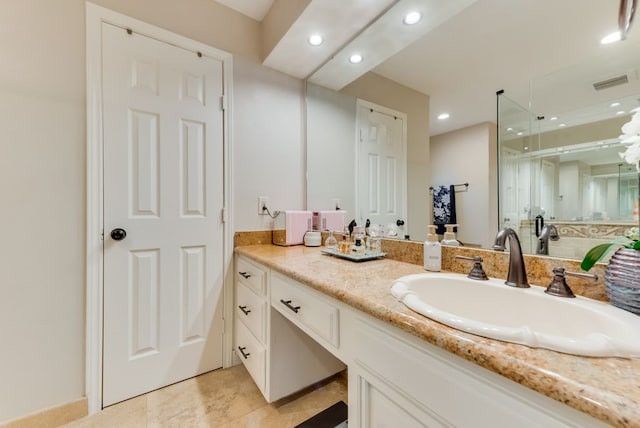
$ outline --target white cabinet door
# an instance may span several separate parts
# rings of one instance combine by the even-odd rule
[[[349,428],[393,428],[397,427],[408,428],[441,427],[449,427],[452,426],[434,416],[425,412],[413,403],[407,397],[390,387],[386,382],[367,371],[357,365],[352,365],[349,369],[349,388],[354,390],[355,400],[350,397],[349,404],[354,407],[349,420]]]

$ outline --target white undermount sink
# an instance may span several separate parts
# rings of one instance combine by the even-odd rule
[[[393,282],[391,293],[412,310],[434,320],[459,330],[485,337],[582,356],[640,357],[640,317],[605,303],[581,297],[563,298],[547,295],[544,287],[516,288],[505,285],[504,280],[492,279],[485,281],[474,280],[460,274],[436,273],[426,273],[402,277]]]

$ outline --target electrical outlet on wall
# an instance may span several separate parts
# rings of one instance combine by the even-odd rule
[[[259,198],[258,196],[259,209],[258,214],[261,215],[266,215],[268,211],[264,208],[268,208],[269,204],[269,197],[265,196],[260,196]]]

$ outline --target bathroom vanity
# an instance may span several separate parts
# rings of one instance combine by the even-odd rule
[[[392,281],[401,276],[424,272],[421,266],[386,259],[362,263],[355,263],[323,255],[318,248],[251,245],[236,248],[236,352],[269,402],[348,367],[349,427],[399,426],[408,427],[439,426],[567,426],[584,427],[640,425],[640,361],[614,358],[585,358],[488,339],[452,329],[413,312],[392,297],[389,291]]]

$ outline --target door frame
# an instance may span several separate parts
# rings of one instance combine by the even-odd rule
[[[85,388],[90,415],[102,409],[103,335],[103,276],[104,272],[103,255],[104,224],[103,207],[103,132],[102,109],[102,24],[107,23],[126,28],[169,44],[204,54],[223,62],[223,181],[223,209],[220,214],[223,222],[223,359],[223,368],[233,364],[232,343],[233,292],[232,282],[233,224],[231,212],[232,202],[232,187],[230,169],[232,162],[231,142],[232,80],[232,55],[226,52],[108,9],[86,2],[86,98],[87,156],[86,271],[86,329]]]

